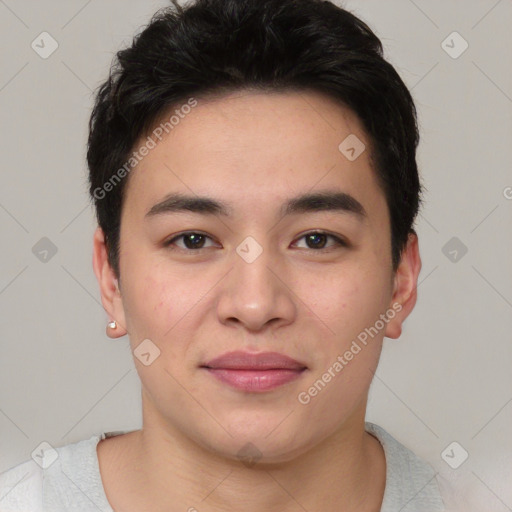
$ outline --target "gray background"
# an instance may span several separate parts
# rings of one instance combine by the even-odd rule
[[[426,460],[470,503],[465,510],[512,511],[512,436],[512,352],[511,343],[512,315],[512,65],[512,2],[508,0],[452,1],[370,0],[339,2],[367,22],[383,41],[387,56],[411,90],[418,108],[421,136],[418,160],[426,190],[425,205],[417,223],[422,259],[418,303],[399,340],[386,339],[382,359],[371,389],[367,420],[377,423]],[[101,431],[138,429],[141,425],[140,386],[126,337],[112,341],[104,335],[107,318],[100,301],[98,286],[92,268],[92,236],[96,223],[87,199],[85,145],[93,91],[106,76],[112,57],[165,2],[106,0],[30,1],[0,0],[0,83],[2,182],[0,193],[1,259],[0,276],[1,346],[0,369],[0,472],[26,459],[43,440],[56,447],[83,439]],[[440,455],[455,440],[470,454],[468,460],[453,470]],[[41,58],[30,45],[46,30],[60,45],[48,59]],[[58,251],[44,263],[36,253],[43,237],[50,239]],[[470,46],[456,59],[445,51],[459,52],[462,40],[447,37],[456,30]],[[450,454],[455,461],[462,453],[458,447]]]

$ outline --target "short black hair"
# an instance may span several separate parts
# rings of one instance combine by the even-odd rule
[[[175,106],[189,102],[191,98],[221,97],[231,92],[255,89],[266,92],[310,91],[324,93],[355,113],[361,122],[370,141],[370,159],[378,182],[385,196],[390,216],[393,273],[397,268],[419,209],[422,191],[415,156],[419,138],[415,106],[411,94],[392,65],[384,59],[382,42],[363,21],[347,10],[329,1],[321,0],[196,0],[183,6],[172,0],[172,5],[156,12],[146,27],[134,37],[131,46],[117,52],[113,60],[108,79],[98,87],[89,123],[87,158],[89,170],[89,193],[95,207],[98,224],[104,231],[110,265],[119,280],[119,248],[121,209],[129,170],[126,166],[140,137],[146,136],[159,120]]]

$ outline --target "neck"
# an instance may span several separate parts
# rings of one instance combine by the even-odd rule
[[[134,485],[143,491],[146,509],[149,498],[151,511],[178,510],[227,512],[239,509],[242,503],[245,512],[315,510],[346,512],[375,512],[380,510],[385,484],[385,458],[380,442],[364,430],[364,414],[366,403],[362,408],[329,437],[300,455],[284,462],[274,463],[257,462],[244,464],[239,460],[229,459],[199,445],[182,432],[171,427],[145,406],[144,427],[134,439],[134,456],[137,462],[131,466],[134,472]]]

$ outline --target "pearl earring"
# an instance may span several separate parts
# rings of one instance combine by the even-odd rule
[[[110,322],[109,321],[108,326],[110,328],[115,329],[117,328],[117,324],[115,320],[114,320]]]

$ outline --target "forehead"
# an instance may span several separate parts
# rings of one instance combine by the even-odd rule
[[[189,195],[214,196],[230,204],[238,205],[254,212],[275,201],[278,208],[288,198],[307,191],[337,189],[357,197],[362,204],[367,203],[370,208],[386,206],[370,163],[370,142],[357,116],[350,110],[323,94],[311,92],[268,93],[243,91],[212,99],[196,98],[197,104],[174,116],[172,129],[169,124],[156,145],[131,172],[125,196],[125,204],[130,204],[128,211],[141,217],[169,192],[179,192]],[[355,145],[357,150],[366,147],[356,159],[348,158],[347,147]],[[180,108],[178,104],[161,119],[165,122]],[[144,144],[145,139],[141,137],[134,149]]]

